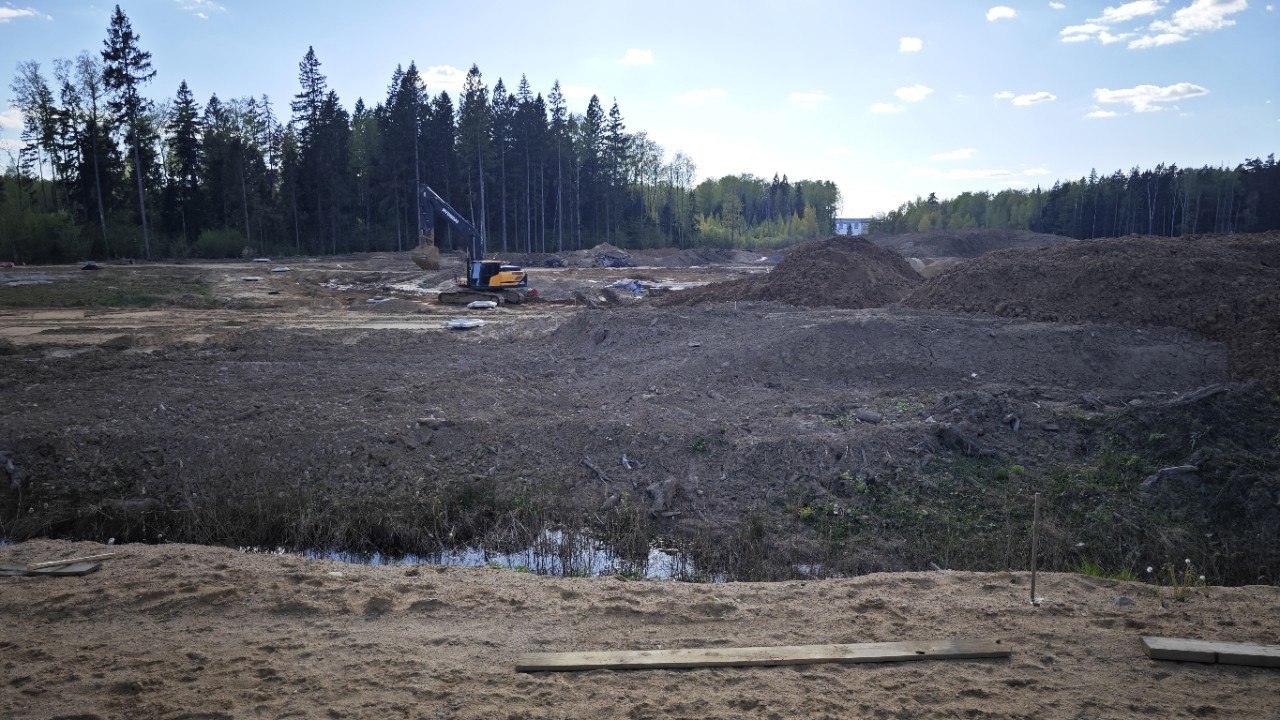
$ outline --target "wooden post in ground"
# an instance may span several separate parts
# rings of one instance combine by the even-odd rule
[[[1038,528],[1040,521],[1040,494],[1035,492],[1034,499],[1034,506],[1031,549],[1031,555],[1030,566],[1031,570],[1030,587],[1030,600],[1033,605],[1039,605],[1036,593],[1037,556],[1038,550]]]

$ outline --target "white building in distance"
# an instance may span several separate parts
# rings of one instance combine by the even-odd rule
[[[873,218],[834,218],[834,230],[835,234],[840,235],[859,236],[868,232]]]

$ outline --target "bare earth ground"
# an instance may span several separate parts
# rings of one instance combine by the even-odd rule
[[[1073,319],[1044,322],[916,308],[816,309],[748,302],[665,309],[605,288],[621,278],[662,286],[698,284],[760,271],[749,263],[690,267],[670,253],[641,268],[529,268],[546,301],[488,312],[483,329],[446,334],[440,322],[473,313],[431,302],[452,272],[419,273],[404,253],[294,262],[288,274],[254,263],[15,269],[0,279],[0,451],[9,451],[18,478],[0,471],[0,532],[22,543],[0,547],[0,562],[102,552],[103,546],[40,537],[117,538],[120,555],[86,578],[0,578],[0,718],[521,717],[1257,717],[1280,716],[1280,676],[1273,670],[1151,662],[1140,652],[1139,634],[1278,643],[1280,590],[1273,586],[1193,588],[1187,602],[1173,602],[1169,589],[1070,574],[1042,574],[1043,607],[1029,606],[1025,573],[913,572],[818,580],[804,578],[929,567],[1025,568],[1031,493],[1043,493],[1042,563],[1063,570],[1089,559],[1114,572],[1193,557],[1198,571],[1236,585],[1276,583],[1280,540],[1280,413],[1273,394],[1231,379],[1229,346],[1182,329],[1112,325]],[[778,583],[691,583],[542,577],[510,570],[348,565],[169,542],[425,552],[458,545],[511,546],[546,527],[599,535],[639,560],[659,541],[690,555],[689,579],[784,578]],[[856,642],[998,636],[1015,651],[1011,659],[868,666],[516,675],[512,664],[520,652]],[[1161,476],[1160,467],[1187,465],[1197,471]]]
[[[1038,608],[1028,604],[1026,573],[912,573],[815,582],[703,584],[607,579],[550,579],[505,570],[351,565],[188,545],[127,546],[95,574],[77,578],[1,578],[0,715],[7,718],[545,718],[1268,718],[1280,716],[1280,673],[1271,669],[1154,661],[1144,657],[1140,634],[1280,643],[1280,588],[1270,587],[1201,588],[1183,603],[1170,600],[1168,589],[1066,574],[1042,574],[1037,588],[1046,601]],[[998,638],[1013,651],[1009,659],[810,667],[516,674],[514,660],[523,652],[843,643],[952,637]],[[99,544],[33,541],[0,549],[0,560],[31,560],[103,551]]]

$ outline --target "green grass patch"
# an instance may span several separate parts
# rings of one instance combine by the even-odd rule
[[[1131,570],[1125,569],[1113,571],[1105,568],[1099,564],[1087,559],[1083,559],[1072,568],[1075,573],[1097,578],[1124,581],[1137,581],[1138,577]]]
[[[210,287],[197,269],[142,267],[106,267],[98,271],[74,271],[61,268],[46,272],[6,272],[9,279],[20,279],[26,275],[50,280],[44,283],[16,285],[0,284],[0,307],[17,308],[141,308],[162,306],[204,308],[218,305]]]

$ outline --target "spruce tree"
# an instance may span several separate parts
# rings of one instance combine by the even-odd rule
[[[199,108],[187,83],[184,79],[179,85],[168,127],[169,135],[168,144],[174,159],[174,166],[171,182],[174,189],[173,200],[178,214],[184,239],[189,246],[192,241],[192,230],[198,236],[200,225],[198,218],[201,165]]]
[[[133,158],[145,257],[150,258],[149,230],[146,211],[142,144],[148,143],[146,119],[151,103],[140,94],[140,87],[155,76],[150,62],[151,54],[139,48],[140,37],[134,33],[130,21],[116,4],[102,52],[104,67],[104,82],[110,95],[109,108],[124,120],[126,127],[126,144],[130,149]]]

